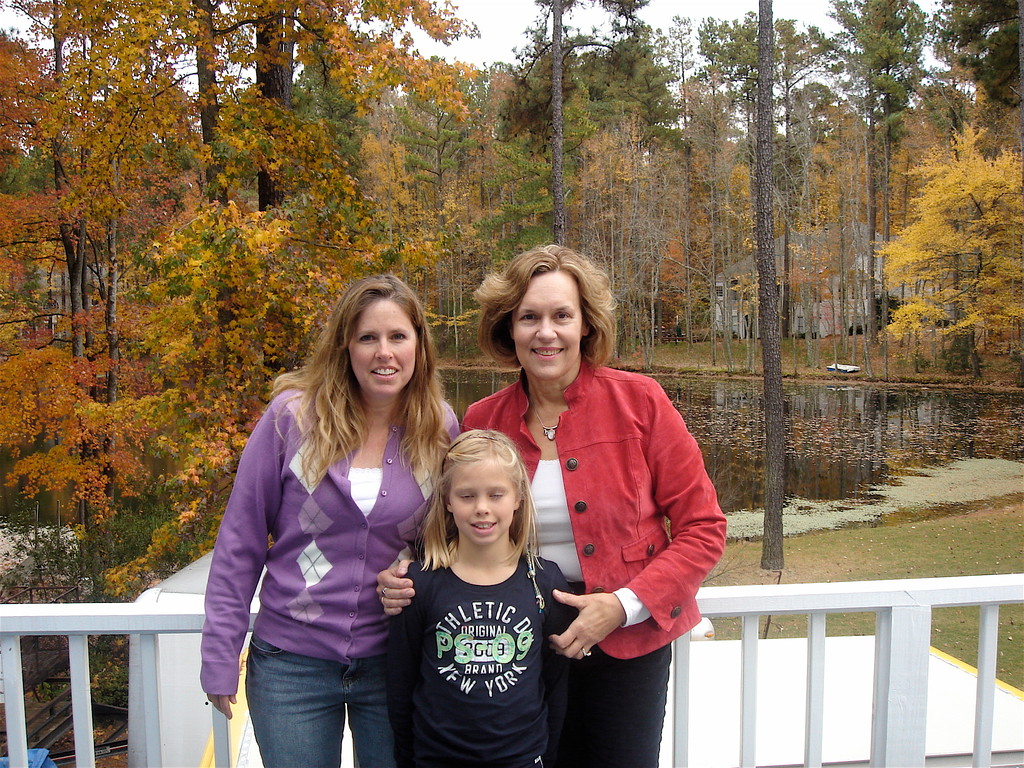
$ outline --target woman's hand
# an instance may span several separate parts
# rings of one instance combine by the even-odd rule
[[[219,695],[207,694],[208,699],[218,711],[220,711],[229,721],[232,717],[232,713],[231,709],[232,705],[236,703],[236,695]]]
[[[384,607],[385,613],[390,616],[398,615],[406,606],[410,605],[415,593],[413,581],[405,577],[411,560],[403,560],[398,561],[389,568],[379,573],[377,577],[377,592]]]
[[[578,609],[579,615],[562,634],[549,636],[551,647],[558,653],[569,658],[581,658],[590,655],[591,649],[626,620],[626,613],[617,597],[610,593],[595,593],[578,595],[554,589],[553,594],[557,601]]]

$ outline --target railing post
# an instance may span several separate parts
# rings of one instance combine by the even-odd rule
[[[759,615],[743,615],[742,622],[741,704],[740,768],[751,768],[756,765],[757,691],[758,663],[758,641]]]
[[[807,667],[804,758],[806,768],[821,768],[823,757],[823,743],[825,656],[826,638],[826,613],[811,613],[808,620]]]
[[[5,715],[10,768],[28,768],[28,751],[25,703],[24,698],[21,649],[21,636],[8,636],[0,639],[0,664],[2,662]]]
[[[138,636],[140,663],[142,674],[142,687],[143,717],[145,736],[145,755],[147,768],[162,768],[162,737],[160,725],[159,675],[157,653],[157,640],[155,634],[142,634]]]
[[[930,646],[931,610],[929,606],[910,605],[879,611],[876,624],[874,711],[872,720],[871,765],[876,767],[895,766],[914,768],[925,764],[928,681],[928,662]]]
[[[229,767],[232,765],[231,756],[230,731],[230,722],[227,717],[215,708],[211,707],[214,743],[214,760],[215,768]]]
[[[690,634],[686,633],[674,642],[674,717],[673,740],[673,767],[678,768],[686,768],[689,764],[689,739],[690,681],[689,676],[691,656],[690,652],[691,644]]]
[[[69,660],[73,715],[75,751],[76,755],[75,765],[84,768],[95,768],[95,747],[93,739],[93,726],[91,684],[89,668],[88,635],[70,635],[69,640]]]
[[[974,738],[973,746],[974,750],[973,763],[974,768],[988,768],[992,762],[992,753],[995,685],[996,679],[996,654],[998,642],[999,612],[999,605],[981,606],[979,624],[979,634],[977,668],[977,687]]]

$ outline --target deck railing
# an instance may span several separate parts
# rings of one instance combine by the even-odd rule
[[[869,612],[876,614],[875,652],[870,764],[876,766],[923,766],[925,762],[925,732],[932,609],[940,607],[980,606],[973,758],[973,766],[991,766],[999,605],[1024,602],[1024,574],[910,580],[703,588],[697,597],[702,614],[713,619],[738,616],[742,621],[741,666],[741,736],[736,766],[755,767],[759,630],[759,617],[800,614],[808,616],[804,766],[822,766],[823,746],[824,653],[827,615],[836,613]],[[129,734],[130,739],[142,737],[144,765],[154,768],[162,767],[161,728],[174,727],[160,718],[157,637],[168,634],[199,633],[203,619],[202,610],[134,604],[0,605],[0,648],[9,755],[11,768],[26,768],[28,757],[20,639],[24,636],[61,635],[68,637],[77,767],[90,768],[95,765],[91,705],[88,642],[89,635],[130,635],[134,640],[142,690],[132,693],[142,704],[142,734]],[[689,686],[690,640],[677,641],[674,658],[673,727],[666,729],[666,738],[673,739],[673,766],[688,765]],[[213,726],[217,766],[230,765],[227,720],[214,711]]]

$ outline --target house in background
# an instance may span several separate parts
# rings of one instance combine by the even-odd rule
[[[866,225],[858,223],[842,229],[827,226],[808,231],[797,231],[775,238],[776,272],[781,283],[788,286],[788,296],[781,297],[780,312],[785,312],[784,329],[786,335],[800,337],[810,334],[815,337],[825,337],[840,333],[862,333],[877,301],[881,277],[881,261],[871,255]],[[713,320],[716,333],[730,333],[738,339],[756,338],[758,273],[755,259],[751,254],[716,275]],[[892,303],[897,295],[890,291]]]

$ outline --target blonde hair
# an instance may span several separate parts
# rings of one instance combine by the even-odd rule
[[[337,302],[306,363],[301,369],[280,375],[274,383],[273,395],[292,389],[299,392],[297,419],[305,439],[302,460],[303,474],[317,482],[323,479],[329,466],[355,450],[367,437],[367,428],[359,385],[351,364],[348,348],[362,313],[375,302],[392,301],[407,315],[416,333],[415,370],[399,396],[397,421],[405,430],[401,446],[401,454],[420,481],[431,474],[449,442],[441,387],[436,370],[436,356],[430,331],[422,305],[410,287],[394,275],[384,274],[361,279],[351,284]]]
[[[448,499],[452,489],[455,471],[460,467],[485,461],[494,461],[507,475],[521,502],[515,512],[509,531],[515,560],[526,555],[532,568],[537,550],[536,511],[531,492],[529,475],[516,447],[506,435],[493,430],[470,430],[454,439],[444,457],[440,473],[422,529],[423,560],[425,569],[430,570],[450,567],[456,560],[459,533],[453,517],[448,510]]]
[[[515,367],[519,366],[512,337],[512,315],[521,302],[533,277],[544,272],[563,271],[574,278],[579,290],[583,321],[590,332],[581,339],[581,353],[584,360],[594,367],[606,364],[614,354],[616,325],[614,313],[615,304],[607,274],[587,258],[568,248],[557,245],[547,245],[526,251],[513,258],[502,272],[489,274],[474,294],[480,306],[478,341],[481,350],[499,363]]]

